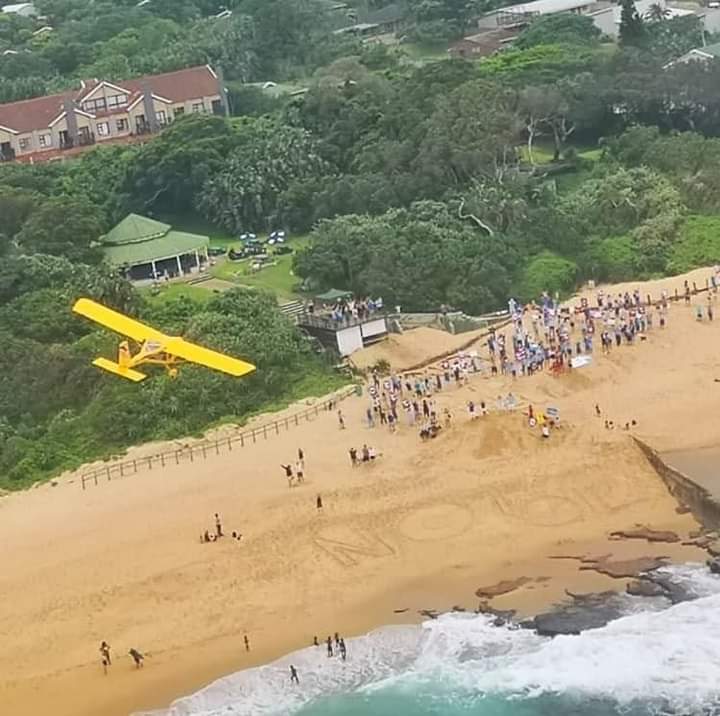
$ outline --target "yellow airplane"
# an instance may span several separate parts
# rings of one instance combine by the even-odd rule
[[[134,368],[143,364],[157,364],[165,366],[171,376],[176,378],[178,366],[184,362],[195,363],[238,377],[251,373],[256,369],[254,365],[209,349],[193,344],[179,337],[169,336],[124,315],[86,298],[80,298],[73,306],[73,311],[122,335],[126,336],[140,344],[140,351],[133,355],[128,340],[121,341],[118,348],[118,359],[116,363],[104,358],[96,358],[92,363],[102,369],[114,374],[136,382],[142,381],[148,376]]]

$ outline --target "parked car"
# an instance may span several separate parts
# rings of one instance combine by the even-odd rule
[[[224,247],[214,246],[213,248],[212,246],[208,248],[208,256],[224,256],[226,253],[226,248]]]
[[[285,244],[281,244],[275,246],[273,250],[274,255],[284,255],[293,253],[292,247]]]

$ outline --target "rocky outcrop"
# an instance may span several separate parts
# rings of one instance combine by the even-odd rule
[[[651,580],[647,579],[638,579],[627,584],[626,591],[627,593],[633,596],[644,597],[664,597],[666,593],[662,585],[658,584]]]
[[[524,576],[510,580],[504,580],[492,585],[485,587],[481,587],[476,590],[475,595],[482,599],[490,599],[514,591],[528,583],[535,580]]]
[[[579,570],[593,570],[614,578],[635,578],[646,572],[653,570],[665,565],[667,562],[667,557],[642,557],[634,559],[613,561],[609,555],[594,559],[588,558],[583,559]]]
[[[675,532],[669,531],[656,530],[646,527],[640,527],[632,530],[622,530],[611,532],[609,536],[612,539],[644,539],[650,542],[656,542],[675,543],[680,541],[680,537]]]

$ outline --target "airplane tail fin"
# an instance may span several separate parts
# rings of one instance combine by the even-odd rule
[[[146,375],[133,369],[123,367],[120,365],[104,358],[98,358],[93,361],[94,365],[106,371],[135,382],[139,382],[145,379]]]

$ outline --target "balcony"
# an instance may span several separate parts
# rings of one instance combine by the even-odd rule
[[[68,136],[61,135],[59,145],[60,150],[68,150],[77,147],[93,146],[96,142],[96,138],[94,132],[81,132],[76,140]]]

